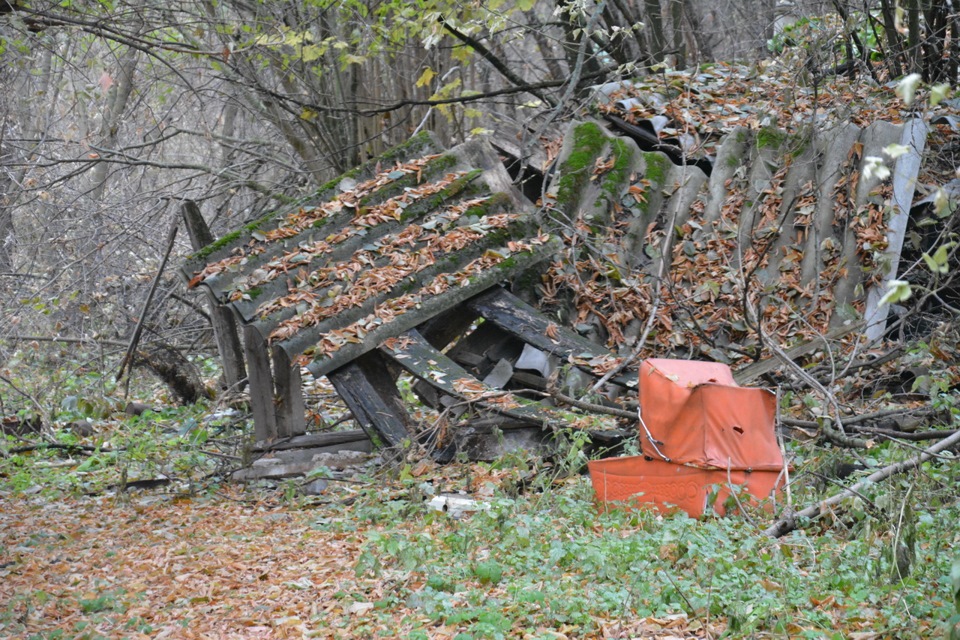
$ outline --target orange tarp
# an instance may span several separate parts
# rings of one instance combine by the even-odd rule
[[[643,453],[650,458],[699,467],[717,469],[779,471],[785,466],[775,435],[776,396],[767,389],[738,387],[728,366],[722,364],[680,360],[648,359],[642,363],[640,371],[641,445]],[[656,442],[651,442],[644,431],[644,427]]]

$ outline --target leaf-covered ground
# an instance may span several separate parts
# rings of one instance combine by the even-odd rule
[[[776,542],[758,533],[768,515],[706,520],[624,513],[597,513],[586,477],[553,481],[545,492],[515,493],[518,470],[475,465],[437,470],[403,480],[370,479],[367,484],[337,483],[311,504],[287,495],[229,487],[192,496],[157,493],[92,497],[0,494],[0,638],[548,638],[827,637],[850,638],[938,636],[949,614],[949,570],[957,541],[957,505],[918,507],[916,558],[909,578],[891,580],[889,524],[865,514],[861,505],[833,514],[835,530],[798,532]],[[433,490],[461,488],[490,507],[457,519],[429,509],[426,498]]]

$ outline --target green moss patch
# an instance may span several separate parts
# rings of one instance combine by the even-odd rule
[[[580,201],[584,189],[589,181],[592,170],[596,160],[601,154],[608,141],[607,137],[596,123],[589,122],[578,125],[573,131],[573,147],[571,153],[561,166],[556,201],[556,205],[560,210],[572,215]]]
[[[615,138],[610,141],[611,149],[614,160],[614,166],[605,174],[601,187],[601,191],[609,203],[617,200],[621,191],[628,181],[633,159],[633,150],[623,139]]]

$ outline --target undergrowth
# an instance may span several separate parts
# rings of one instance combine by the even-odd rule
[[[887,637],[949,637],[948,625],[960,622],[959,471],[951,460],[934,461],[917,470],[865,488],[837,508],[777,540],[761,533],[784,509],[782,496],[772,514],[758,507],[736,517],[692,519],[681,514],[665,516],[645,511],[599,510],[583,468],[585,439],[573,436],[550,464],[515,457],[495,464],[454,464],[414,475],[408,464],[395,478],[361,478],[353,484],[335,485],[321,502],[306,502],[288,484],[275,488],[272,500],[319,534],[360,539],[360,552],[344,560],[344,577],[332,594],[345,612],[364,611],[364,615],[318,615],[308,623],[322,636],[431,638],[438,626],[457,631],[456,639],[570,636],[639,637],[667,633],[673,628],[703,635],[846,638],[869,632]],[[62,387],[43,438],[30,438],[37,446],[24,448],[25,436],[8,436],[0,445],[0,502],[108,493],[130,499],[121,489],[139,479],[168,478],[175,482],[160,491],[218,499],[206,481],[239,464],[242,452],[225,450],[222,443],[242,441],[246,423],[205,405],[149,411],[138,417],[118,416],[116,393],[100,379]],[[790,499],[797,510],[822,499],[877,469],[917,453],[893,443],[876,443],[859,458],[863,468],[849,478],[827,478],[845,452],[794,442],[789,449],[794,468]],[[129,598],[119,587],[86,595],[78,605],[86,625],[122,617]],[[440,489],[468,491],[482,506],[458,519],[429,508],[429,498]],[[66,421],[89,417],[96,428],[92,435],[77,434]],[[6,608],[10,613],[48,595],[23,593]],[[953,393],[937,387],[934,400],[955,414]],[[15,616],[0,609],[0,625],[16,628]]]
[[[818,522],[776,541],[759,533],[772,516],[760,510],[745,517],[691,519],[682,514],[665,517],[646,512],[614,511],[598,512],[587,479],[575,476],[540,493],[510,497],[500,491],[486,503],[490,506],[459,520],[404,499],[384,500],[381,492],[370,494],[339,515],[320,518],[314,525],[328,531],[363,531],[366,541],[353,567],[358,578],[389,580],[396,586],[375,602],[376,625],[394,629],[399,618],[422,629],[409,637],[428,637],[431,624],[453,625],[465,629],[460,638],[554,637],[537,633],[545,629],[561,629],[573,638],[600,632],[601,625],[622,624],[624,630],[640,630],[638,621],[684,619],[691,629],[721,628],[732,637],[764,633],[785,637],[844,637],[867,630],[894,637],[940,635],[953,609],[950,573],[958,537],[955,526],[960,510],[955,498],[926,505],[914,504],[914,562],[902,575],[896,573],[889,511],[864,510],[863,501],[894,505],[900,486],[875,492]],[[346,601],[366,602],[371,596],[361,588],[340,593]],[[942,483],[952,479],[935,471],[922,482]]]

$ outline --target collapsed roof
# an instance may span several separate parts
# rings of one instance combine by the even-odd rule
[[[319,377],[372,349],[379,344],[547,258],[556,247],[550,236],[541,233],[531,217],[531,208],[511,184],[496,155],[484,142],[472,142],[444,153],[428,134],[325,186],[302,207],[263,218],[193,255],[181,269],[191,287],[206,286],[218,303],[230,306],[242,323],[255,329],[264,339]]]
[[[429,135],[416,136],[407,144],[329,183],[302,206],[263,218],[194,254],[181,269],[190,286],[205,287],[216,302],[230,307],[242,324],[249,359],[261,361],[264,406],[283,396],[294,414],[300,379],[272,383],[303,365],[315,375],[329,375],[361,360],[367,377],[374,368],[366,353],[404,367],[434,385],[434,393],[472,402],[490,398],[483,373],[463,369],[476,354],[453,361],[439,351],[456,337],[446,323],[462,333],[478,317],[510,316],[502,330],[516,339],[600,376],[642,352],[734,363],[759,352],[758,328],[785,341],[851,334],[864,326],[869,337],[882,335],[886,308],[879,305],[884,281],[896,275],[929,128],[917,119],[863,125],[838,121],[832,128],[803,127],[796,117],[779,129],[758,102],[729,107],[730,93],[710,98],[727,117],[699,121],[678,106],[694,97],[682,82],[666,103],[650,97],[639,83],[601,88],[600,111],[617,134],[628,125],[644,130],[641,143],[653,136],[657,151],[640,151],[633,136],[614,136],[595,120],[572,123],[566,134],[539,214],[511,183],[498,155],[481,139],[444,152]],[[573,312],[567,323],[593,343],[548,321],[501,291],[486,300],[480,295],[540,264],[534,279],[541,308],[564,304]],[[337,387],[372,424],[397,408],[395,399],[363,409],[363,397],[343,385]],[[540,416],[503,397],[493,404],[520,421]],[[892,143],[903,146],[888,177],[875,167]],[[409,425],[402,420],[384,428],[390,442],[400,439]],[[442,338],[424,340],[414,331],[428,327]],[[394,380],[377,379],[369,393],[379,393]],[[732,79],[708,86],[738,87]],[[624,355],[616,359],[596,342]]]

